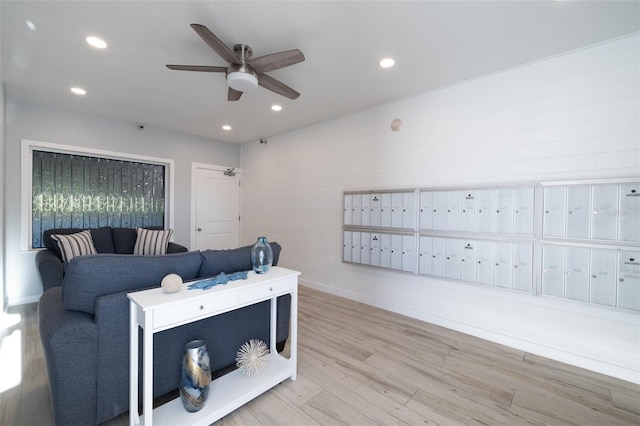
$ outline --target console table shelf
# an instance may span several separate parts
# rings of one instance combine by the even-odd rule
[[[274,266],[266,275],[249,272],[246,280],[233,281],[225,285],[219,285],[207,290],[186,290],[186,283],[179,293],[167,294],[158,288],[129,294],[131,319],[130,336],[130,407],[138,407],[138,329],[143,328],[143,416],[134,409],[130,411],[130,425],[174,425],[178,424],[209,425],[290,377],[296,381],[297,366],[297,277],[301,273]],[[153,353],[153,333],[248,306],[266,300],[271,300],[269,366],[257,376],[248,377],[236,370],[212,381],[207,402],[201,410],[195,413],[187,413],[178,397],[152,411],[153,367],[153,357],[145,355]],[[285,294],[291,294],[290,335],[290,355],[287,359],[276,352],[276,338],[277,297]]]

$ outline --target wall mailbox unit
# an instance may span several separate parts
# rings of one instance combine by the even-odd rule
[[[461,281],[627,309],[640,310],[640,179],[619,179],[605,181],[555,182],[513,186],[474,188],[434,188],[374,191],[350,191],[344,193],[343,248],[343,262],[353,263]]]

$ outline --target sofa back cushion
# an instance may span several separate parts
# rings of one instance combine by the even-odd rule
[[[78,233],[70,234],[52,234],[51,238],[56,241],[63,261],[66,262],[77,256],[98,254],[94,246],[91,234],[89,230],[85,230]]]
[[[89,256],[75,257],[69,262],[62,285],[62,293],[63,303],[66,309],[80,311],[94,314],[96,298],[113,293],[136,291],[147,288],[160,286],[161,281],[167,274],[174,273],[180,275],[184,281],[196,278],[201,264],[200,252],[197,251],[159,256],[146,256],[107,254],[100,254]]]
[[[96,228],[90,229],[94,247],[98,253],[114,253],[114,247],[112,237],[112,227],[102,227],[100,228]],[[85,229],[73,228],[64,228],[60,229],[50,229],[43,232],[43,241],[46,248],[56,253],[61,259],[62,257],[58,245],[51,237],[51,235],[67,235],[81,232]]]
[[[198,277],[210,277],[215,276],[222,272],[227,274],[242,271],[247,271],[252,270],[251,255],[251,249],[253,245],[241,247],[240,248],[219,250],[206,250],[201,252],[202,262],[200,269],[198,273]],[[276,266],[278,262],[281,250],[281,246],[276,242],[270,242],[273,253],[273,260],[272,265]]]
[[[136,228],[119,228],[115,227],[112,232],[113,238],[114,253],[119,254],[133,254],[135,245],[137,240],[137,235]],[[160,226],[150,226],[143,229],[160,230],[165,229]]]
[[[140,255],[163,255],[167,253],[167,247],[173,231],[172,229],[164,230],[153,230],[141,228],[136,228],[137,236],[136,242],[134,248],[133,254]]]

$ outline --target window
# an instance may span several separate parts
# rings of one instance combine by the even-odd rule
[[[43,247],[42,235],[45,230],[55,228],[94,228],[106,226],[123,227],[171,226],[168,220],[169,191],[173,161],[86,149],[81,151],[77,148],[31,141],[23,141],[23,165],[29,169],[23,172],[23,207],[29,212],[26,235],[27,246],[34,249]]]

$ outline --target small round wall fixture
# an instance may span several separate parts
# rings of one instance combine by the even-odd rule
[[[392,121],[390,126],[392,131],[396,132],[400,131],[403,125],[403,123],[402,119],[398,118],[397,118]]]

